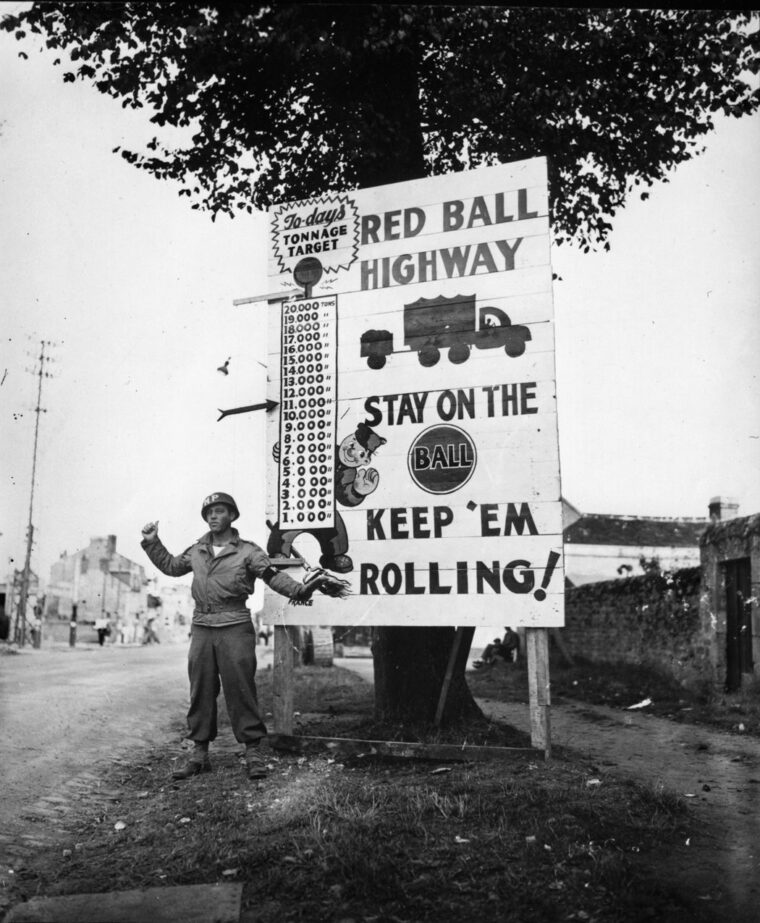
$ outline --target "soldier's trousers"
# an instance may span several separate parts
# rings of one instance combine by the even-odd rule
[[[267,732],[260,713],[255,682],[256,662],[255,648],[256,644],[254,627],[250,621],[218,628],[192,625],[192,636],[189,653],[188,668],[190,683],[190,707],[187,714],[188,738],[195,741],[213,741],[217,735],[217,700],[221,687],[224,691],[225,702],[235,738],[239,743],[248,743],[260,740]]]

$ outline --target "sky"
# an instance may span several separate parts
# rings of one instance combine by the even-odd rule
[[[266,292],[266,217],[262,213],[213,222],[176,193],[179,187],[136,170],[111,151],[119,145],[138,148],[153,136],[146,112],[126,110],[85,83],[64,84],[51,56],[2,33],[0,37],[0,290],[4,302],[0,362],[0,578],[24,564],[31,486],[37,379],[33,373],[43,338],[52,359],[43,382],[33,514],[36,538],[31,567],[46,580],[54,560],[88,545],[91,537],[116,534],[118,551],[156,573],[139,547],[141,527],[158,519],[161,537],[175,554],[206,531],[199,512],[202,498],[214,489],[231,492],[241,509],[240,532],[264,545],[264,416],[245,413],[217,422],[218,411],[264,400],[266,376],[265,305],[233,306],[233,300]],[[704,517],[710,497],[736,497],[741,515],[760,512],[760,258],[760,116],[740,120],[720,118],[702,156],[680,167],[643,202],[636,195],[613,220],[611,251],[586,254],[566,245],[554,249],[556,358],[562,494],[582,512],[671,517]],[[229,376],[216,370],[229,357]],[[0,3],[0,15],[20,6]]]

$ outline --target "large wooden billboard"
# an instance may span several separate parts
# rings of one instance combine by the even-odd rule
[[[351,583],[351,597],[339,602],[316,595],[309,603],[295,606],[267,590],[265,617],[274,624],[389,625],[513,625],[548,627],[563,625],[563,561],[547,181],[544,157],[456,174],[320,197],[277,207],[270,212],[269,292],[305,285],[304,296],[270,304],[268,326],[268,398],[279,405],[268,417],[267,515],[270,526],[268,552],[275,558],[299,553],[313,566],[323,566]]]

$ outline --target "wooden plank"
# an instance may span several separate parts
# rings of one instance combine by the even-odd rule
[[[536,212],[546,220],[549,213],[546,158],[531,159],[458,173],[455,177],[443,175],[355,190],[338,197],[353,204],[360,215],[381,214],[388,209],[395,209],[397,217],[401,217],[401,207],[411,206],[425,213],[425,224],[411,239],[446,231],[456,239],[483,226],[492,229],[518,230],[536,220],[520,213],[517,190],[526,190],[525,212]],[[298,244],[297,240],[285,240],[283,234],[285,226],[284,217],[300,211],[303,217],[314,208],[315,199],[280,204],[269,210],[270,227],[268,260],[275,263],[270,272],[276,276],[281,271],[274,258],[276,252],[285,253],[287,243]],[[361,244],[361,253],[372,252],[386,244],[403,238],[399,222],[387,234],[382,226],[376,235],[365,234],[366,242]],[[443,203],[454,199],[462,202],[462,230],[455,231],[450,220],[445,224]],[[472,218],[472,205],[476,196],[482,197],[489,209],[489,218]],[[355,239],[353,234],[345,234],[338,239],[339,249],[349,249]],[[505,220],[499,222],[494,197],[498,192],[502,195],[501,210]],[[305,225],[295,224],[296,229]]]
[[[481,244],[490,245],[495,241],[508,241],[514,250],[514,264],[519,267],[544,264],[548,262],[548,217],[542,216],[520,221],[479,226],[457,231],[444,231],[431,225],[429,233],[427,220],[424,232],[412,238],[399,238],[360,246],[359,260],[394,259],[402,257],[415,259],[416,253],[454,249],[457,257],[463,261],[469,245],[470,258],[465,264],[469,274],[477,247]],[[352,260],[353,245],[350,238],[345,246],[336,248],[323,258],[329,264],[347,264]],[[280,278],[280,261],[274,256],[268,263],[268,276],[274,280]],[[498,248],[493,246],[493,260],[501,269],[504,261]],[[428,267],[428,282],[435,279],[435,269]],[[440,217],[440,209],[434,209],[433,217]],[[437,273],[440,277],[444,272],[441,267]]]
[[[380,568],[388,564],[396,564],[406,573],[414,573],[416,582],[425,583],[429,576],[428,562],[436,562],[439,572],[450,583],[456,583],[457,562],[482,562],[492,574],[494,561],[498,561],[500,571],[512,560],[529,561],[529,569],[534,570],[536,586],[540,586],[550,551],[560,553],[560,560],[553,569],[553,581],[561,578],[561,557],[563,545],[562,535],[537,535],[483,536],[474,527],[469,536],[432,538],[425,540],[381,540],[369,541],[351,537],[350,553],[355,563],[370,562]],[[470,580],[470,589],[475,585],[474,563]],[[518,577],[525,568],[523,564],[516,567]],[[488,585],[487,578],[481,576],[484,585]]]
[[[497,452],[487,452],[479,460],[474,473],[455,498],[454,493],[434,495],[414,483],[409,476],[405,458],[403,465],[383,464],[383,458],[378,454],[371,464],[379,473],[378,483],[370,501],[373,509],[407,508],[429,506],[435,497],[435,505],[446,506],[448,499],[465,499],[465,504],[503,504],[516,496],[522,503],[558,502],[560,494],[559,461],[557,455],[534,461],[526,454],[515,459],[507,455],[500,458]],[[276,476],[269,481],[266,499],[266,512],[269,519],[276,522],[278,514],[275,488],[270,486]],[[356,537],[366,533],[366,525]],[[346,508],[339,506],[341,517]]]
[[[359,241],[362,253],[399,240],[424,238],[427,234],[448,233],[452,236],[470,233],[484,227],[494,229],[519,229],[535,220],[529,212],[548,218],[549,208],[546,181],[546,163],[535,159],[458,173],[454,176],[440,175],[421,179],[354,190],[336,197],[355,205],[359,215],[381,214],[387,209],[394,209],[397,221],[386,231],[383,221],[368,223],[363,242]],[[315,198],[277,205],[269,210],[269,216],[272,227],[269,242],[269,259],[277,252],[284,253],[284,245],[298,245],[304,242],[290,237],[281,218],[300,212],[306,214],[314,208]],[[402,206],[410,206],[425,213],[424,226],[416,227],[413,235],[404,238],[400,219]],[[478,218],[471,213],[476,195],[485,200],[489,213]],[[456,221],[450,209],[444,209],[443,203],[457,198],[462,204],[461,220]],[[343,234],[337,241],[338,249],[349,247],[354,238],[352,234]],[[525,190],[525,208],[520,212],[518,190]],[[296,233],[305,226],[289,220],[288,224]],[[494,198],[498,192],[502,198],[499,209]],[[334,250],[330,250],[326,259],[332,259]],[[463,225],[458,230],[453,227],[454,222]]]
[[[286,289],[281,291],[235,299],[233,301],[233,306],[241,306],[250,304],[263,302],[274,303],[284,301],[304,294],[301,289]]]
[[[446,303],[459,303],[457,311],[462,329],[479,330],[485,325],[500,326],[502,319],[499,312],[506,313],[511,323],[528,325],[533,330],[545,322],[552,322],[554,317],[553,295],[550,278],[546,280],[546,267],[489,275],[482,279],[478,276],[465,279],[458,278],[444,283],[433,283],[434,292],[430,293],[430,285],[411,283],[401,292],[394,292],[389,296],[385,289],[337,294],[338,316],[342,328],[353,329],[365,326],[395,329],[397,340],[403,343],[407,308],[422,299],[443,298]],[[284,311],[297,318],[307,313],[306,306],[310,299],[288,300],[285,310],[273,306],[267,322],[273,333],[280,325]],[[278,352],[281,346],[280,338],[273,335],[267,341],[268,352]],[[328,292],[319,297],[330,297]]]
[[[290,606],[283,597],[266,589],[264,598],[267,624],[318,625],[329,624],[333,626],[362,625],[418,627],[459,625],[473,627],[489,627],[503,624],[504,605],[509,605],[510,623],[513,627],[564,627],[564,594],[559,590],[554,594],[551,585],[545,599],[538,601],[532,593],[518,595],[506,592],[477,595],[446,594],[408,595],[361,595],[357,594],[358,584],[354,576],[354,595],[342,600],[331,599],[316,593],[306,606]]]
[[[429,298],[441,295],[448,297],[452,295],[475,294],[479,303],[494,303],[494,299],[527,299],[534,295],[552,296],[552,279],[549,265],[534,266],[487,274],[430,281],[412,281],[400,291],[398,287],[362,290],[355,287],[359,281],[357,277],[341,275],[341,288],[339,292],[339,308],[341,315],[345,312],[359,317],[364,310],[367,317],[397,310],[401,303],[411,303],[421,297]],[[553,302],[551,307],[546,309],[547,319],[554,316]],[[513,316],[514,310],[509,310],[502,305],[515,323],[518,319]],[[318,285],[315,295],[321,293]]]
[[[533,324],[552,320],[554,316],[553,289],[544,269],[535,268],[528,270],[511,270],[508,275],[495,273],[470,285],[468,279],[447,280],[443,294],[446,299],[467,300],[475,298],[476,315],[474,319],[477,327],[481,307],[497,307],[508,315],[512,323]],[[372,319],[371,325],[384,327],[395,322],[403,332],[404,306],[414,303],[421,297],[434,297],[409,288],[391,298],[381,290],[373,289],[355,293],[338,295],[338,312],[341,323],[360,323],[364,320]],[[296,304],[303,302],[299,299]]]
[[[532,334],[525,351],[520,357],[509,357],[501,346],[489,349],[472,348],[469,359],[459,365],[449,362],[447,348],[440,349],[441,357],[435,366],[426,368],[421,365],[416,352],[406,345],[398,326],[386,328],[373,317],[352,329],[341,322],[338,350],[338,383],[341,400],[354,400],[369,395],[425,393],[464,389],[524,382],[554,381],[554,327],[548,320],[527,326]],[[386,356],[386,366],[380,370],[371,370],[361,352],[361,337],[368,329],[387,329],[393,338],[393,352]],[[281,352],[268,355],[267,398],[281,403]],[[306,387],[332,385],[333,379],[326,379],[324,371],[321,379],[297,384]]]
[[[529,688],[529,701],[531,736],[531,743],[535,748],[543,750],[546,759],[550,759],[551,751],[550,728],[550,691],[548,641],[548,631],[544,628],[526,628],[527,663]]]
[[[484,510],[473,510],[467,506],[469,499],[455,494],[444,498],[429,497],[426,503],[417,506],[400,508],[394,511],[380,507],[374,501],[372,496],[368,497],[364,508],[341,508],[340,512],[349,535],[366,537],[368,517],[379,517],[389,541],[396,532],[398,540],[403,541],[399,534],[400,530],[405,529],[410,540],[416,532],[419,538],[421,530],[428,529],[433,537],[437,529],[447,536],[462,538],[482,533],[480,528],[473,529],[473,521],[479,525],[482,518],[489,527],[499,528],[503,532],[510,517],[528,512],[538,535],[557,535],[561,546],[563,531],[561,500],[537,501],[527,503],[527,511],[523,510],[524,498],[513,495],[509,500],[491,504]],[[444,515],[440,508],[445,506],[451,513],[451,522],[444,528],[435,524]],[[524,534],[528,535],[528,528],[523,528]],[[517,534],[518,528],[513,528],[513,534]]]
[[[506,499],[505,492],[518,495],[527,501],[555,500],[560,494],[560,484],[557,455],[539,459],[519,456],[517,460],[494,453],[485,452],[479,461],[472,477],[461,489],[469,502],[480,503],[497,503]],[[378,457],[373,465],[380,475],[378,486],[373,495],[373,504],[378,507],[407,507],[428,503],[433,495],[415,484],[406,472],[406,465],[400,469],[389,466],[383,470],[382,459]],[[445,502],[447,494],[440,494],[441,502]]]
[[[467,745],[428,744],[397,741],[357,740],[358,739],[276,734],[271,734],[268,739],[272,748],[294,752],[304,752],[312,748],[327,749],[342,756],[380,756],[456,762],[486,761],[493,759],[507,760],[536,755],[536,749],[530,747],[518,748],[494,747]]]
[[[294,665],[293,650],[294,646],[293,635],[289,627],[281,624],[274,626],[273,679],[273,721],[275,733],[292,734],[293,728],[294,673]]]

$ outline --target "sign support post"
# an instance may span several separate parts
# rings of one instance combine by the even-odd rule
[[[294,675],[293,637],[291,626],[275,625],[274,630],[273,694],[273,721],[275,733],[279,734],[292,735],[293,731]]]
[[[527,665],[529,686],[529,701],[531,744],[535,749],[542,749],[547,760],[551,757],[550,721],[549,718],[550,702],[549,658],[548,653],[548,630],[544,628],[526,628]]]

